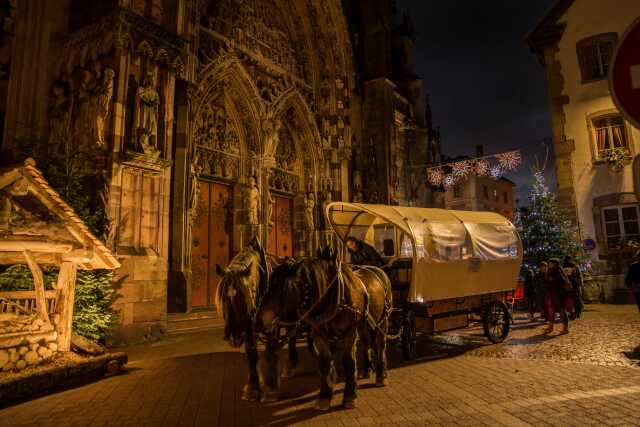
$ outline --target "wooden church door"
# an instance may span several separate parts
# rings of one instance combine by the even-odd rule
[[[192,293],[191,304],[193,308],[213,306],[215,294],[220,279],[216,274],[216,262],[224,267],[228,264],[232,256],[232,228],[230,222],[232,195],[231,189],[228,185],[212,182],[200,181],[200,197],[197,216],[192,231]]]

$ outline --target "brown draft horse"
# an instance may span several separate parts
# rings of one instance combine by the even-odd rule
[[[276,259],[266,254],[257,238],[253,238],[249,245],[237,254],[226,268],[216,265],[216,273],[222,277],[216,295],[216,305],[225,322],[225,338],[233,347],[240,347],[244,343],[249,369],[248,381],[243,390],[242,400],[257,401],[262,397],[257,365],[259,359],[254,325],[256,308],[263,291],[267,284],[269,272],[277,265]],[[298,363],[298,354],[296,348],[296,336],[292,334],[289,338],[289,356],[285,376],[291,376]]]
[[[267,337],[265,387],[277,396],[278,383],[277,366],[277,351],[283,341],[278,337],[282,327],[298,328],[305,324],[310,326],[312,339],[318,354],[321,380],[319,398],[316,408],[326,410],[330,408],[336,376],[332,354],[339,349],[343,350],[342,362],[346,377],[343,404],[344,408],[354,408],[357,391],[356,366],[356,343],[358,335],[363,342],[366,354],[371,343],[376,357],[376,386],[386,386],[386,341],[389,317],[392,305],[391,283],[385,273],[377,268],[363,268],[355,271],[340,261],[331,249],[326,249],[316,258],[308,258],[282,264],[273,271],[266,291],[257,312],[257,329]]]

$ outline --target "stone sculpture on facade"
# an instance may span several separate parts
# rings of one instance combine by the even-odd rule
[[[157,131],[159,104],[159,95],[154,86],[153,80],[153,73],[148,72],[139,86],[136,93],[136,104],[134,120],[134,127],[137,138],[138,145],[145,154],[156,154],[158,150]]]
[[[315,198],[314,194],[310,192],[305,199],[305,225],[307,229],[312,233],[315,228],[315,223],[314,216],[316,202],[315,204]]]
[[[258,188],[256,182],[255,178],[251,177],[249,181],[249,188],[247,193],[246,202],[248,209],[248,223],[251,225],[259,225],[259,205],[260,193]]]
[[[57,146],[62,145],[70,139],[71,111],[71,105],[72,103],[68,85],[63,82],[56,82],[53,88],[53,98],[48,109],[50,130],[49,137],[49,144],[52,148]]]
[[[275,209],[275,200],[272,195],[270,191],[268,193],[266,219],[269,227],[273,227],[274,225],[273,213]]]
[[[188,215],[189,225],[192,227],[198,214],[198,210],[200,187],[199,179],[200,177],[201,167],[199,164],[199,155],[198,151],[195,151],[193,157],[190,167],[191,184],[190,186]]]
[[[109,113],[109,108],[113,94],[113,82],[115,74],[113,70],[109,68],[107,68],[104,73],[103,80],[100,86],[96,88],[94,99],[93,112],[95,116],[94,122],[95,124],[95,138],[96,144],[100,147],[105,147],[105,135],[106,119]]]

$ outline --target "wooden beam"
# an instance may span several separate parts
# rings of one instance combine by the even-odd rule
[[[5,298],[10,300],[13,299],[28,299],[35,298],[35,291],[0,291],[0,298]],[[57,295],[57,291],[53,290],[45,290],[44,294],[46,299],[54,299]]]
[[[0,189],[2,189],[11,184],[21,177],[21,176],[20,172],[16,169],[13,170],[8,172],[2,175],[0,175]]]
[[[0,252],[0,265],[26,264],[26,262],[22,251],[17,252]],[[49,253],[33,253],[33,255],[39,265],[51,265],[58,266],[61,264],[62,260],[61,254]]]
[[[61,296],[56,305],[56,311],[59,315],[59,321],[57,327],[58,336],[57,341],[59,351],[70,351],[72,331],[72,320],[75,296],[76,276],[76,265],[71,262],[63,262],[60,267],[57,283],[57,289],[61,291]]]
[[[7,240],[0,240],[0,252],[22,252],[26,250],[31,252],[50,253],[69,253],[73,248],[73,244],[54,243],[40,240],[36,241],[23,240],[19,241]]]
[[[29,250],[24,250],[23,253],[33,277],[35,291],[36,307],[38,314],[41,318],[44,321],[49,325],[51,325],[47,310],[46,303],[44,281],[43,273],[35,259]]]

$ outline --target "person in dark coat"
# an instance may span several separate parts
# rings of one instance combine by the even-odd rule
[[[563,268],[569,279],[572,286],[572,290],[568,292],[567,299],[570,303],[568,306],[572,320],[580,317],[584,307],[582,293],[583,295],[583,281],[582,274],[579,268],[570,256],[567,255],[564,259]]]
[[[350,236],[344,241],[350,254],[351,263],[355,265],[368,265],[380,267],[384,265],[382,258],[375,248],[360,240],[352,236]]]
[[[524,294],[527,305],[529,312],[529,321],[531,322],[535,321],[535,313],[538,308],[534,284],[534,271],[529,267],[523,267],[522,273],[524,280]]]
[[[538,264],[538,271],[534,275],[533,280],[533,284],[536,301],[538,309],[541,313],[542,317],[546,320],[548,319],[548,311],[546,300],[547,294],[547,290],[545,282],[545,278],[547,273],[548,267],[548,263],[545,261],[540,261]]]
[[[561,266],[559,260],[555,258],[549,261],[549,269],[546,276],[546,280],[548,295],[548,323],[545,332],[550,333],[554,330],[555,313],[559,313],[563,323],[562,335],[568,333],[569,318],[566,310],[565,301],[568,292],[572,290],[572,285]]]
[[[640,312],[640,251],[635,253],[634,262],[630,266],[625,279],[626,286],[631,289]]]

